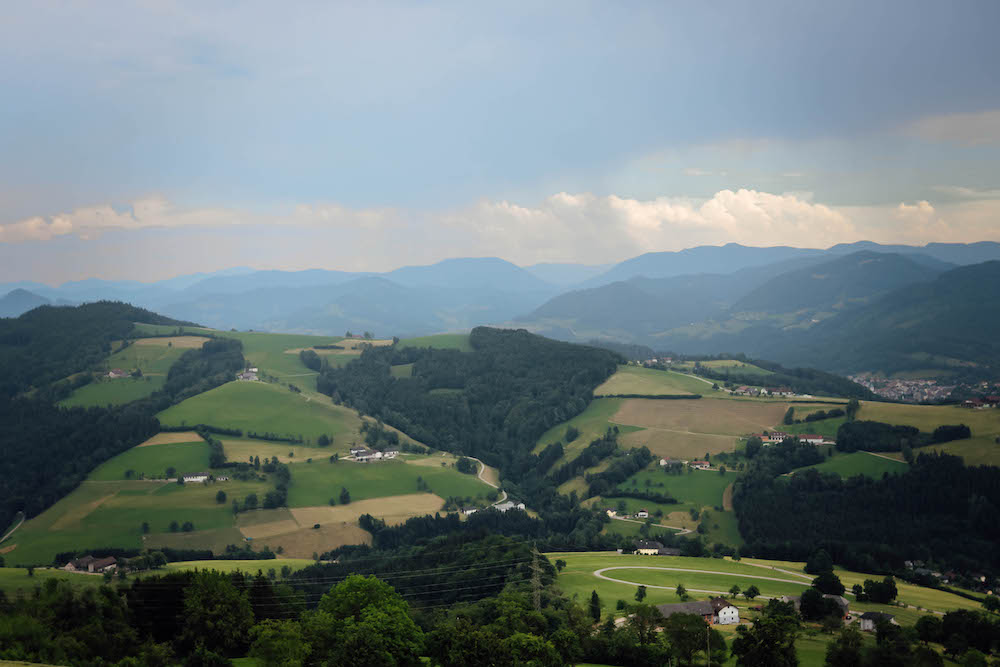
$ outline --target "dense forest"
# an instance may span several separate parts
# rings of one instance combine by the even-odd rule
[[[170,325],[176,322],[124,304],[103,302],[72,308],[41,307],[14,320],[0,320],[0,331],[5,332],[3,353],[13,357],[2,361],[13,369],[4,395],[0,395],[0,450],[5,454],[0,460],[0,526],[7,526],[18,511],[24,511],[30,519],[73,490],[95,466],[154,435],[160,427],[153,415],[174,403],[228,381],[244,365],[241,342],[230,339],[209,340],[201,349],[187,350],[169,370],[164,388],[147,398],[121,406],[106,408],[57,408],[52,401],[67,389],[59,383],[42,387],[41,380],[58,380],[98,362],[110,351],[110,341],[127,337],[140,318]],[[33,386],[41,386],[40,391],[21,393]],[[45,347],[51,346],[51,357],[44,354]]]
[[[1000,554],[995,547],[1000,541],[1000,523],[995,520],[1000,503],[1000,468],[983,466],[965,467],[961,458],[942,454],[919,454],[908,473],[873,479],[859,475],[848,479],[811,470],[797,472],[790,477],[775,477],[802,464],[790,458],[796,455],[796,449],[768,447],[755,457],[735,487],[734,500],[740,531],[746,542],[742,554],[783,560],[804,560],[819,547],[825,549],[837,563],[854,570],[870,572],[902,571],[905,560],[931,560],[962,571],[996,572],[1000,567]]]
[[[537,440],[546,430],[582,412],[591,400],[593,389],[613,373],[622,358],[607,350],[554,341],[519,330],[503,330],[480,327],[470,333],[471,352],[422,348],[377,347],[365,349],[360,358],[342,368],[324,367],[318,381],[318,389],[339,402],[376,417],[432,447],[459,454],[474,456],[500,468],[506,490],[513,496],[531,500],[534,507],[541,508],[556,501],[555,485],[538,470],[539,457],[530,454]],[[412,378],[396,379],[391,375],[390,366],[413,363]]]

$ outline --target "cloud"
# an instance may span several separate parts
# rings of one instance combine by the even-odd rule
[[[903,129],[906,134],[928,141],[942,143],[952,143],[967,147],[985,145],[1000,144],[1000,109],[969,113],[951,113],[924,117],[911,123]]]
[[[725,189],[708,198],[666,197],[643,199],[562,191],[532,203],[488,199],[457,209],[422,211],[392,208],[351,208],[335,203],[308,203],[271,213],[218,207],[184,208],[162,197],[143,198],[122,209],[100,204],[45,218],[33,217],[0,227],[0,248],[11,258],[16,244],[29,244],[38,279],[62,269],[53,239],[68,238],[85,258],[76,277],[104,275],[107,255],[148,247],[158,265],[138,270],[173,275],[180,271],[206,270],[248,264],[262,268],[296,269],[316,266],[357,270],[380,270],[462,256],[498,256],[523,265],[546,261],[601,263],[617,261],[643,253],[733,242],[756,246],[822,247],[865,239],[881,242],[922,244],[933,241],[1000,240],[1000,199],[973,198],[936,204],[923,200],[886,206],[836,207],[814,202],[809,192],[776,194],[750,189]],[[170,248],[197,248],[199,259],[174,257]],[[210,255],[213,266],[202,266]]]
[[[958,198],[965,199],[1000,199],[1000,188],[988,189],[979,189],[961,186],[945,185],[936,185],[931,188],[932,190]]]

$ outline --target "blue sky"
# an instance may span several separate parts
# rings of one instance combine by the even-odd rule
[[[411,3],[41,3],[8,6],[0,31],[0,257],[0,280],[31,278],[50,282],[93,275],[147,279],[238,264],[275,268],[382,269],[458,255],[502,255],[513,261],[614,261],[641,252],[728,241],[814,245],[865,238],[882,241],[1000,240],[1000,39],[1000,4],[995,2]],[[131,247],[151,252],[158,242],[171,249],[156,266],[108,267],[109,252]],[[196,262],[162,239],[216,246]],[[68,235],[80,257],[70,272],[55,241]],[[275,231],[303,252],[272,252]]]

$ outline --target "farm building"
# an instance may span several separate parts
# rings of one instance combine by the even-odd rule
[[[846,618],[849,614],[849,601],[841,595],[823,594],[823,598],[832,599],[837,603],[841,610],[842,618]],[[801,599],[801,595],[791,596],[784,595],[780,599],[784,603],[792,602],[796,611],[800,611]]]
[[[128,372],[122,369],[113,369],[108,373],[107,377],[114,379],[118,379],[125,378],[129,376]]]
[[[183,475],[182,479],[186,483],[201,483],[206,482],[209,478],[209,473],[198,472],[200,473],[192,473]]]
[[[515,503],[512,501],[508,501],[492,506],[496,509],[501,512],[507,512],[508,510],[515,509],[525,510],[526,508],[525,503]]]
[[[237,375],[237,379],[241,381],[257,381],[258,379],[257,373],[250,370],[247,370]]]
[[[890,614],[879,612],[870,611],[863,613],[860,617],[860,627],[862,631],[871,632],[875,632],[878,622],[885,622],[895,624],[894,616]]]
[[[91,555],[87,555],[69,562],[62,568],[66,571],[75,572],[102,573],[106,570],[115,569],[117,561],[114,557],[108,557],[97,559]]]
[[[700,615],[708,625],[717,624],[727,625],[739,623],[739,614],[738,609],[723,598],[712,598],[711,600],[668,604],[657,605],[657,608],[665,618],[677,613]]]
[[[695,469],[706,470],[710,469],[711,465],[709,461],[690,461],[689,466]]]
[[[478,508],[474,507],[465,507],[461,510],[464,515],[468,516],[478,511]]]
[[[382,452],[375,451],[369,450],[365,450],[354,455],[355,460],[362,462],[367,462],[376,461],[382,458]]]
[[[366,447],[353,447],[349,450],[351,455],[356,455],[368,451]]]
[[[658,555],[660,550],[664,548],[663,544],[657,541],[641,540],[635,542],[636,553],[640,555]]]
[[[800,434],[796,437],[802,442],[815,445],[823,444],[826,440],[823,436],[816,434]]]
[[[636,517],[639,518],[647,518],[649,517],[649,513],[647,509],[643,508],[636,513]]]
[[[399,449],[387,449],[382,452],[384,459],[395,459],[399,453]]]

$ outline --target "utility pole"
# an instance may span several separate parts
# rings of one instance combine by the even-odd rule
[[[532,573],[532,577],[533,601],[535,610],[540,612],[541,606],[541,570],[538,561],[539,554],[536,547],[533,544],[531,565]]]
[[[710,637],[711,629],[711,625],[706,624],[706,629],[707,630],[706,637],[706,647],[707,663],[708,667],[711,667]]]

